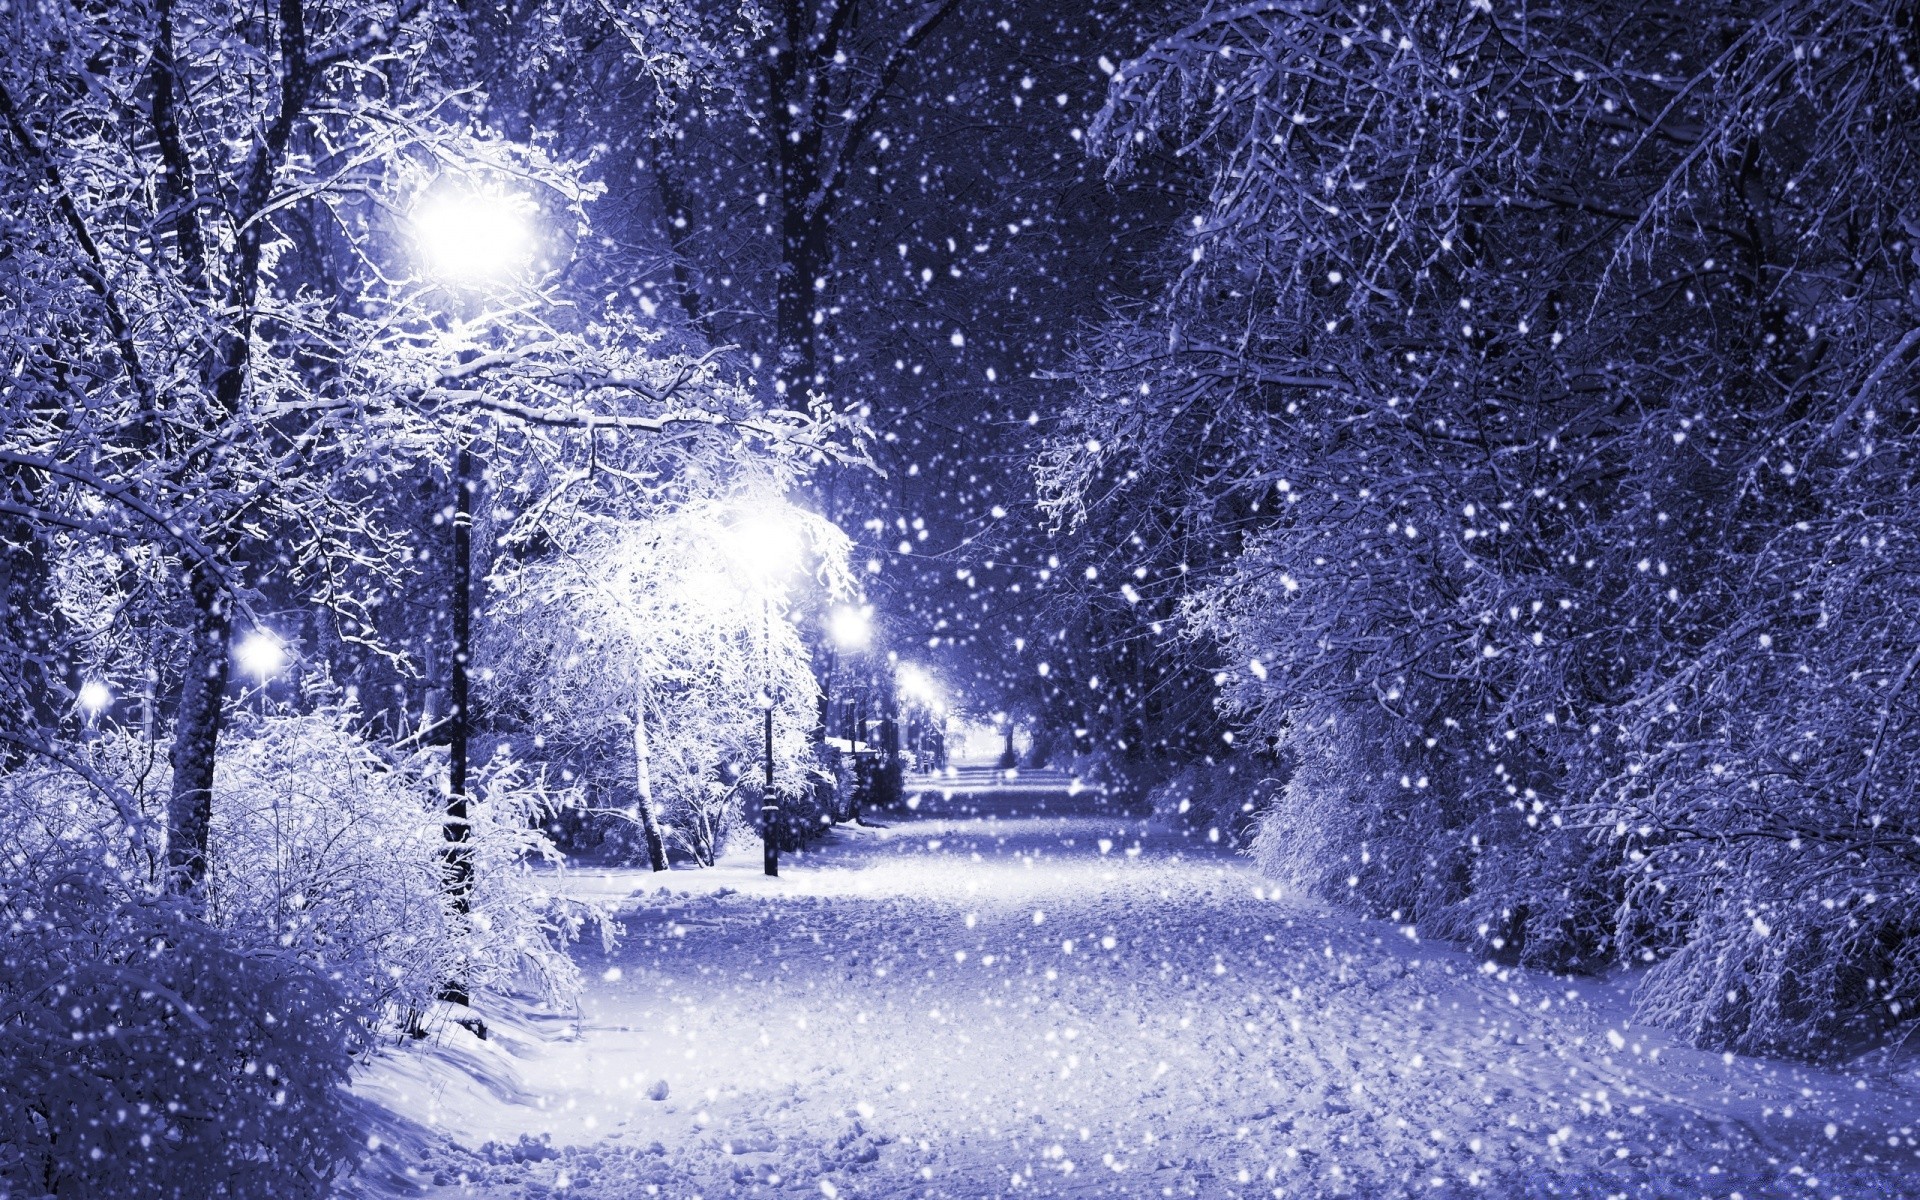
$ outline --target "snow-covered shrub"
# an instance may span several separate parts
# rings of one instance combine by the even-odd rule
[[[670,787],[664,790],[663,823],[673,840],[701,865],[712,865],[725,850],[752,831],[743,811],[742,796],[749,789],[747,772],[722,766],[706,771],[688,771],[674,778]]]
[[[1599,970],[1618,960],[1623,931],[1637,924],[1622,907],[1617,853],[1581,828],[1537,819],[1529,825],[1525,815],[1509,807],[1492,807],[1450,836],[1435,855],[1417,914],[1420,927],[1428,934],[1467,943],[1487,957],[1555,970]]]
[[[1250,848],[1264,872],[1302,890],[1348,900],[1377,915],[1400,913],[1406,919],[1418,909],[1448,840],[1438,808],[1424,790],[1401,786],[1402,769],[1390,749],[1391,731],[1378,713],[1329,706],[1298,714],[1284,746],[1294,766],[1285,786],[1261,814]]]
[[[574,799],[503,750],[476,772],[467,845],[474,873],[467,914],[460,914],[447,888],[448,849],[440,787],[445,760],[436,752],[392,762],[354,730],[352,709],[327,705],[306,713],[274,713],[235,724],[218,765],[210,846],[209,905],[212,919],[225,929],[291,949],[339,984],[352,1009],[369,1023],[402,1022],[427,1009],[448,982],[458,980],[471,992],[529,987],[547,1003],[567,1003],[577,992],[580,977],[563,948],[598,911],[557,896],[544,884],[545,868],[557,867],[560,858],[540,825],[552,811]]]
[[[294,955],[208,926],[175,900],[127,897],[122,880],[77,857],[62,871],[29,878],[8,874],[0,891],[0,1124],[0,1195],[110,1197],[116,1200],[320,1196],[354,1144],[352,1113],[344,1086],[356,1032],[336,987]]]
[[[332,707],[301,714],[278,713],[239,725],[231,732],[216,767],[208,878],[209,915],[217,925],[290,948],[337,983],[354,1011],[373,1019],[426,1010],[460,960],[460,933],[446,896],[439,793],[423,776],[385,761],[349,727],[350,712]]]
[[[1703,1045],[1799,1055],[1837,1052],[1900,1021],[1920,993],[1920,890],[1910,880],[1891,894],[1852,891],[1845,903],[1834,904],[1814,879],[1797,895],[1783,896],[1773,880],[1806,876],[1796,865],[1763,861],[1794,854],[1776,846],[1734,852],[1742,865],[1762,887],[1752,890],[1721,889],[1696,899],[1678,947],[1650,971],[1638,991],[1639,1007],[1648,1018],[1682,1031]]]
[[[617,930],[602,908],[558,895],[547,883],[562,865],[562,857],[543,829],[549,815],[578,803],[575,790],[551,785],[544,770],[521,762],[503,747],[476,772],[476,798],[469,806],[473,883],[455,970],[471,991],[528,991],[550,1006],[573,1004],[581,987],[580,971],[565,947],[590,929],[608,945]]]
[[[1182,768],[1179,764],[1157,757],[1099,748],[1070,758],[1065,765],[1070,772],[1101,791],[1108,805],[1119,810],[1142,814],[1152,812],[1155,792],[1169,783]]]
[[[88,745],[64,749],[65,763],[33,758],[0,773],[0,877],[18,882],[70,871],[76,861],[88,862],[132,896],[158,881],[164,855],[161,830],[164,820],[166,777],[143,742],[118,731],[109,731]]]
[[[1616,853],[1580,829],[1477,794],[1449,773],[1434,779],[1419,772],[1444,767],[1408,763],[1406,733],[1378,709],[1323,704],[1299,710],[1281,739],[1293,769],[1268,802],[1256,808],[1250,851],[1265,873],[1306,891],[1354,905],[1368,915],[1415,923],[1427,934],[1467,942],[1489,957],[1555,969],[1591,969],[1606,965],[1616,953],[1621,908]]]
[[[1657,963],[1640,992],[1645,1011],[1707,1043],[1755,1050],[1830,1051],[1912,1018],[1920,997],[1920,863],[1912,832],[1920,822],[1919,709],[1908,693],[1920,656],[1911,649],[1920,635],[1912,585],[1904,596],[1848,576],[1892,574],[1880,552],[1910,541],[1911,517],[1897,534],[1869,539],[1876,549],[1851,567],[1833,550],[1826,565],[1842,577],[1839,588],[1816,572],[1800,594],[1817,598],[1818,618],[1772,624],[1763,653],[1751,653],[1731,635],[1701,657],[1695,668],[1717,703],[1689,721],[1676,720],[1650,703],[1627,726],[1637,741],[1630,769],[1602,783],[1583,817],[1619,858],[1628,859],[1621,910],[1638,918],[1620,937],[1622,952]]]
[[[666,838],[699,863],[710,866],[732,838],[753,833],[760,809],[764,777],[763,717],[754,673],[730,656],[716,655],[704,661],[689,661],[658,681],[654,693],[652,789]],[[776,778],[782,782],[782,816],[799,829],[818,825],[811,796],[812,749],[806,735],[816,691],[803,659],[796,663],[794,696],[776,710]]]

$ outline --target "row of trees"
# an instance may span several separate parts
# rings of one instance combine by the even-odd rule
[[[11,928],[0,973],[0,1191],[130,1195],[318,1193],[351,1140],[339,1080],[368,1036],[416,1026],[434,1000],[530,983],[557,997],[577,981],[562,948],[593,916],[556,901],[525,870],[552,849],[540,826],[589,790],[561,759],[619,724],[631,753],[617,766],[661,862],[656,806],[671,797],[687,844],[709,856],[756,751],[760,698],[780,706],[775,788],[808,793],[816,689],[774,576],[745,574],[726,548],[750,522],[788,513],[829,590],[847,588],[845,539],[784,499],[822,461],[857,462],[858,425],[801,394],[779,400],[730,349],[653,323],[599,214],[591,140],[553,137],[520,66],[582,55],[663,97],[696,97],[724,57],[711,40],[752,13],[663,10],[655,20],[557,1],[510,15],[429,0],[238,5],[222,0],[152,0],[95,7],[8,6],[0,15],[0,915]],[[236,673],[235,646],[292,656],[288,678]],[[503,734],[500,748],[469,749],[483,727]]]
[[[1920,21],[1901,2],[1507,6],[1457,0],[1256,2],[1203,8],[1116,73],[1094,139],[1117,175],[1146,169],[1189,181],[1194,198],[1152,302],[1115,313],[1079,363],[1080,396],[1037,463],[1045,498],[1079,564],[1097,564],[1112,642],[1139,645],[1152,621],[1175,621],[1191,638],[1158,656],[1164,675],[1217,681],[1229,733],[1286,786],[1263,814],[1255,848],[1271,872],[1522,961],[1567,968],[1650,963],[1639,997],[1646,1013],[1713,1044],[1819,1051],[1912,1016],[1920,995],[1920,842],[1914,469],[1920,446],[1920,215],[1914,210]]]

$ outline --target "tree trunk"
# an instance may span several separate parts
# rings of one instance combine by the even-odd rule
[[[173,889],[185,895],[202,892],[208,868],[208,843],[216,753],[224,717],[223,698],[230,668],[228,643],[232,627],[227,600],[205,566],[192,569],[188,587],[194,609],[192,639],[172,738],[171,761],[173,776],[168,805],[168,861]]]
[[[664,843],[655,812],[651,772],[651,755],[644,699],[636,698],[633,716],[633,745],[635,762],[637,807],[652,869],[657,872],[669,870]]]
[[[448,893],[458,914],[468,914],[473,880],[468,803],[468,764],[470,733],[469,681],[472,605],[471,562],[471,455],[464,446],[456,457],[454,480],[455,501],[452,535],[452,581],[450,603],[453,642],[449,677],[449,776],[443,826]]]
[[[830,251],[824,199],[823,131],[818,112],[821,64],[813,58],[810,12],[800,6],[787,6],[783,35],[769,66],[769,131],[774,147],[781,261],[776,276],[775,314],[776,376],[792,404],[801,405],[808,390],[818,384],[820,327],[815,318],[821,302],[814,285],[824,271]]]
[[[470,453],[463,445],[456,457],[453,482],[455,494],[452,539],[452,574],[450,601],[453,644],[449,672],[449,773],[443,825],[446,890],[456,912],[464,917],[470,912],[473,872],[468,795],[468,763],[470,732],[469,685],[472,603],[471,558],[471,512],[472,462]],[[441,1000],[466,1007],[473,999],[463,977],[444,980],[439,993]],[[485,1025],[476,1020],[461,1021],[479,1036],[485,1038]]]

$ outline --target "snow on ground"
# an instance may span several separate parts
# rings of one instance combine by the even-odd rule
[[[1341,1196],[1920,1197],[1920,1080],[1887,1072],[1850,1074],[1695,1051],[1628,1021],[1624,987],[1493,968],[1399,930],[1272,892],[1248,864],[1203,841],[1155,829],[1046,774],[1007,788],[976,771],[969,786],[930,796],[883,828],[841,828],[766,880],[753,853],[710,870],[570,872],[567,889],[615,903],[626,934],[614,950],[580,949],[591,983],[577,1015],[499,1015],[487,1042],[452,1028],[435,1046],[389,1055],[360,1079],[384,1145],[349,1188],[366,1193],[603,1200],[632,1197]]]

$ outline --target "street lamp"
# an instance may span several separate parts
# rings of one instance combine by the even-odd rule
[[[834,611],[830,621],[829,631],[836,646],[849,651],[863,649],[870,643],[871,625],[866,609],[844,606]]]
[[[254,677],[260,686],[264,686],[269,679],[277,675],[284,669],[287,659],[285,647],[277,637],[263,630],[257,630],[241,642],[235,649],[236,659],[244,672]]]
[[[944,708],[937,686],[927,672],[912,663],[901,663],[896,674],[902,688],[910,698],[937,713]]]
[[[868,607],[840,606],[828,618],[827,677],[822,689],[821,704],[821,726],[823,735],[829,734],[834,697],[832,692],[841,651],[851,655],[867,648],[871,640],[871,626]],[[854,716],[850,709],[847,720],[848,754],[855,753],[857,737],[852,727]]]
[[[418,196],[408,221],[419,262],[428,274],[447,288],[479,289],[508,283],[531,265],[536,249],[530,203],[506,193],[471,181],[449,181]],[[452,592],[449,604],[453,650],[448,662],[448,776],[443,818],[449,893],[458,914],[469,912],[473,880],[467,780],[470,736],[470,670],[473,608],[471,536],[475,471],[469,439],[459,440],[452,462]],[[444,987],[442,997],[463,1005],[469,998],[464,984],[455,980]],[[448,301],[457,308],[462,297],[449,295]]]
[[[259,713],[263,719],[267,712],[267,684],[285,669],[288,659],[287,649],[277,636],[263,629],[256,629],[235,646],[233,652],[234,658],[243,673],[253,678]]]
[[[411,220],[414,242],[428,273],[442,282],[459,285],[479,285],[511,277],[530,264],[535,249],[532,229],[523,203],[505,194],[470,186],[450,186],[426,194],[416,203]]]
[[[778,830],[779,805],[775,785],[774,742],[774,684],[772,664],[772,596],[786,575],[796,566],[801,534],[795,523],[782,512],[756,511],[744,514],[728,527],[729,548],[735,565],[752,578],[763,605],[763,695],[764,786],[762,807],[763,863],[766,876],[778,876]]]
[[[77,695],[77,703],[90,729],[101,715],[112,703],[112,693],[105,683],[97,679],[89,679],[81,685]]]
[[[944,756],[944,731],[947,707],[938,685],[927,671],[915,664],[902,662],[897,668],[896,677],[901,691],[921,710],[912,723],[916,768],[924,770],[932,770],[930,763]],[[934,729],[939,732],[940,750],[929,759],[926,748],[929,735]]]
[[[756,510],[738,517],[728,528],[733,560],[737,565],[769,591],[797,566],[802,533],[796,522],[783,512]]]
[[[108,686],[99,678],[90,678],[82,683],[76,695],[76,702],[84,722],[82,734],[86,754],[90,760],[94,752],[94,745],[99,736],[99,717],[112,704],[113,696]]]

